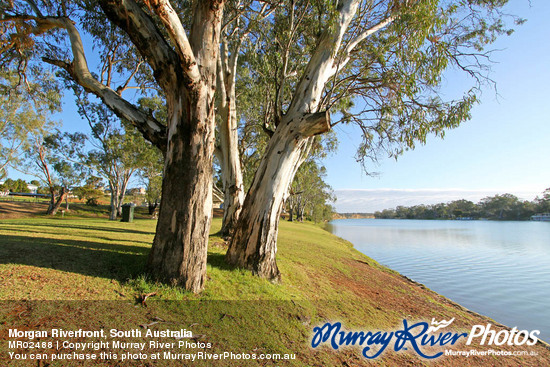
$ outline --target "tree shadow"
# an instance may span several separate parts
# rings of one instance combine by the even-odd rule
[[[131,232],[141,234],[152,234],[151,232],[125,229],[58,223],[52,224],[32,223],[38,229],[21,228],[19,233],[18,223],[2,223],[1,227],[8,229],[14,234],[9,234],[0,235],[0,264],[19,264],[70,272],[90,276],[117,280],[123,282],[144,273],[148,254],[150,250],[149,246],[136,246],[135,244],[146,243],[138,240],[111,238],[107,236],[101,236],[100,233],[111,232],[117,233],[124,232]],[[52,238],[48,237],[49,233],[61,233],[64,228],[79,229],[93,231],[93,240],[88,240],[84,236],[82,240]],[[232,270],[238,268],[225,262],[225,251],[221,253],[209,250],[207,257],[207,262],[210,266],[223,270]],[[110,242],[99,242],[102,238]]]
[[[143,271],[149,249],[144,247],[110,244],[88,241],[82,241],[11,235],[0,235],[0,264],[20,264],[71,272],[89,276],[106,278],[124,281],[131,277],[135,276]]]
[[[154,235],[154,231],[143,230],[139,230],[126,228],[101,227],[93,225],[80,225],[65,223],[55,223],[55,227],[63,228],[79,229],[93,231],[105,232],[126,233],[141,234],[145,234]],[[37,223],[33,222],[32,225],[34,227],[46,227],[50,228],[54,227],[51,223]],[[14,227],[23,225],[20,223],[2,223],[2,226],[14,226]]]
[[[213,267],[222,270],[230,270],[237,269],[238,267],[227,263],[225,260],[225,254],[216,253],[210,252],[208,252],[207,259],[207,263]]]
[[[129,243],[129,246],[121,246],[125,248],[132,246],[130,244],[145,244],[151,247],[152,241],[142,241],[134,239],[122,239],[118,237],[101,236],[94,233],[93,238],[98,240],[102,240],[114,242],[116,247],[116,243]],[[52,234],[59,235],[59,231],[56,230],[56,227],[52,227],[48,230],[49,229],[40,229],[32,230],[25,226],[24,232],[29,234],[31,233],[35,233],[43,235],[47,235]],[[4,226],[2,225],[0,229]]]

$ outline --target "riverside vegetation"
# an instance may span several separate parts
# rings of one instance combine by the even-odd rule
[[[373,217],[381,219],[458,219],[462,218],[477,219],[482,218],[496,220],[529,220],[531,216],[537,213],[543,213],[550,212],[550,187],[543,192],[541,197],[537,197],[533,201],[521,200],[514,195],[508,193],[484,198],[477,204],[465,199],[457,200],[447,203],[442,203],[431,205],[419,205],[408,207],[402,206],[398,206],[394,209],[387,209],[375,212]]]
[[[55,218],[29,217],[3,220],[0,224],[0,305],[0,334],[5,335],[7,327],[25,330],[48,330],[53,328],[98,330],[102,328],[124,330],[145,327],[155,330],[184,329],[192,330],[198,341],[212,343],[212,352],[229,351],[241,353],[296,353],[296,359],[268,365],[324,366],[399,365],[433,365],[410,351],[393,352],[388,349],[375,362],[364,359],[359,348],[344,347],[334,352],[325,347],[314,349],[309,347],[313,328],[328,321],[340,321],[346,330],[396,330],[404,319],[411,321],[449,320],[454,317],[453,330],[467,333],[473,325],[495,323],[487,318],[474,313],[382,266],[354,249],[352,244],[328,233],[315,224],[282,221],[279,240],[279,266],[284,277],[282,283],[276,284],[255,276],[245,270],[227,265],[223,260],[228,245],[217,234],[221,227],[221,219],[215,217],[209,241],[206,289],[199,295],[171,286],[151,281],[143,272],[156,224],[154,220],[138,219],[131,223],[112,222],[103,217],[86,217],[82,215]],[[437,366],[476,365],[542,366],[550,359],[550,352],[543,343],[522,349],[537,352],[538,356],[488,357],[442,356],[437,361]],[[515,350],[513,346],[465,346],[461,342],[452,349]],[[257,365],[254,361],[226,361],[217,365]],[[1,364],[6,362],[5,343],[1,343]],[[147,366],[144,361],[129,361],[123,365]],[[160,361],[157,365],[169,365],[182,362]],[[100,360],[98,364],[113,365],[114,361]],[[202,361],[206,365],[216,365],[211,361]],[[146,352],[159,352],[154,347]],[[36,302],[49,299],[54,302]],[[497,324],[497,330],[505,327]]]

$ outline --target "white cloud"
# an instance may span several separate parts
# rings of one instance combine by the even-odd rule
[[[517,191],[495,190],[475,190],[453,189],[340,189],[335,191],[337,199],[335,205],[336,211],[341,213],[352,212],[359,212],[370,213],[381,210],[394,208],[399,205],[406,206],[410,206],[422,204],[428,204],[445,203],[455,200],[464,199],[472,201],[476,203],[481,199],[488,196],[493,196],[496,194],[511,193],[523,200],[532,200],[542,192],[538,191]]]

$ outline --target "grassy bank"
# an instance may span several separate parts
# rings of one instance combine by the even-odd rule
[[[296,353],[297,360],[259,363],[266,365],[333,366],[387,365],[488,366],[543,366],[550,360],[550,352],[541,345],[530,347],[465,346],[463,341],[452,348],[459,350],[526,350],[536,352],[538,356],[513,356],[441,357],[435,362],[422,359],[410,351],[395,352],[388,350],[374,362],[363,359],[360,349],[348,347],[335,351],[325,347],[314,349],[308,347],[313,328],[328,321],[341,321],[346,330],[394,330],[402,325],[403,318],[412,321],[448,320],[454,317],[453,332],[468,332],[473,325],[493,322],[459,306],[418,284],[412,282],[356,251],[350,243],[332,235],[312,224],[281,222],[278,244],[278,263],[283,276],[282,284],[274,284],[251,275],[248,271],[227,266],[223,259],[227,244],[215,234],[221,226],[220,219],[214,219],[209,249],[206,287],[201,295],[190,294],[178,288],[152,282],[142,273],[157,222],[140,218],[132,223],[111,222],[103,218],[60,217],[51,219],[36,217],[0,221],[0,301],[2,308],[0,319],[2,358],[5,358],[5,331],[8,326],[31,330],[63,326],[66,330],[77,329],[85,325],[92,330],[101,328],[126,330],[130,328],[173,329],[185,328],[193,331],[198,341],[212,343],[212,350],[254,353]],[[208,361],[202,365],[259,365],[250,361]],[[172,362],[131,361],[131,365],[171,365]],[[104,365],[128,365],[114,360],[102,360]],[[144,302],[144,295],[154,293]],[[54,302],[33,302],[46,299]]]

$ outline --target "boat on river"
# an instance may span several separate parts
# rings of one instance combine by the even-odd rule
[[[550,214],[548,213],[544,213],[540,214],[536,214],[532,216],[531,215],[531,220],[536,221],[549,221],[550,223]]]

